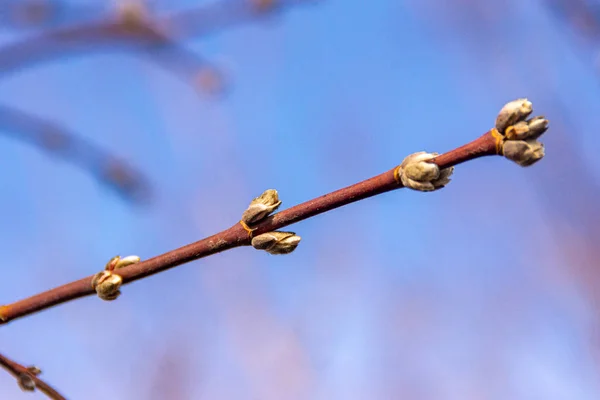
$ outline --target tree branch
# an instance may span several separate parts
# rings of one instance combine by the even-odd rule
[[[311,200],[270,216],[253,227],[255,236],[259,234],[273,231],[348,204],[403,187],[396,177],[396,167],[388,171],[366,180]],[[122,278],[123,283],[129,283],[186,263],[236,247],[250,245],[251,237],[239,222],[228,229],[207,238],[144,261],[119,269],[118,275]],[[0,307],[0,324],[5,324],[11,321],[81,297],[97,294],[91,284],[94,275],[84,278],[16,302]],[[479,138],[461,147],[430,160],[443,169],[477,158],[497,154],[498,139],[491,130]]]
[[[17,382],[23,391],[33,391],[37,388],[51,399],[56,400],[66,400],[66,398],[59,393],[47,383],[37,377],[42,372],[36,367],[26,367],[0,354],[0,365],[12,375],[16,378]]]

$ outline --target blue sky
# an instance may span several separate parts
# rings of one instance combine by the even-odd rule
[[[272,20],[228,28],[216,34],[187,40],[184,45],[222,68],[232,90],[218,99],[202,93],[131,51],[106,51],[53,59],[1,77],[0,102],[55,121],[132,164],[150,178],[152,201],[144,207],[130,203],[98,183],[85,171],[6,135],[0,135],[0,185],[2,280],[0,303],[6,303],[97,272],[115,253],[148,258],[207,236],[234,224],[252,198],[268,188],[278,189],[285,208],[388,170],[409,154],[421,150],[444,152],[476,138],[491,127],[502,104],[517,97],[529,96],[536,111],[565,129],[546,135],[547,157],[532,168],[522,169],[499,158],[482,159],[458,167],[450,186],[436,193],[391,192],[300,223],[292,228],[304,239],[295,253],[281,258],[244,248],[200,260],[125,287],[116,303],[88,297],[11,323],[0,330],[1,352],[23,363],[40,365],[47,380],[73,399],[161,399],[389,399],[594,399],[599,396],[596,310],[577,271],[579,220],[551,204],[569,208],[580,187],[569,185],[571,158],[560,152],[566,139],[591,176],[599,176],[595,155],[600,114],[600,87],[589,50],[576,45],[575,32],[554,19],[542,2],[503,1],[498,4],[458,8],[432,1],[392,1],[325,0],[288,9]],[[25,398],[8,374],[0,374],[0,398]],[[4,31],[1,44],[21,39],[31,33]],[[186,1],[175,7],[206,3]]]

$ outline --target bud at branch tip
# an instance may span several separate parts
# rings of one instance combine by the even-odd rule
[[[500,111],[497,117],[495,127],[491,132],[496,141],[496,153],[522,166],[531,166],[545,156],[543,144],[537,140],[537,139],[548,130],[549,121],[542,116],[538,116],[528,119],[527,118],[533,111],[532,103],[524,98],[512,101],[506,104]]]

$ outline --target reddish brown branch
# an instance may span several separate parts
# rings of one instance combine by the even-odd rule
[[[37,377],[41,372],[37,367],[26,367],[0,354],[0,365],[12,375],[16,378],[17,382],[23,391],[32,391],[38,389],[50,398],[54,400],[66,400],[66,398],[59,393],[53,388],[42,380]]]
[[[255,235],[275,230],[345,205],[402,187],[396,180],[393,169],[361,182],[308,201],[273,215],[255,226]],[[118,274],[122,277],[124,283],[132,282],[194,260],[236,247],[249,245],[251,240],[248,234],[238,222],[232,227],[214,235],[191,244],[119,270]],[[91,284],[93,276],[84,278],[10,304],[0,307],[0,324],[8,322],[74,299],[95,294]],[[489,132],[470,143],[431,160],[443,169],[484,156],[496,154],[496,141]]]

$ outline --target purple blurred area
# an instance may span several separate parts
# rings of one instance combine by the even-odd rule
[[[600,78],[598,64],[600,14],[597,1],[381,0],[287,0],[278,5],[267,0],[151,1],[150,17],[180,22],[161,25],[174,41],[143,33],[121,47],[130,32],[110,30],[73,38],[77,49],[43,35],[52,31],[115,18],[114,2],[60,1],[63,12],[27,25],[11,16],[19,2],[4,1],[0,29],[0,247],[1,261],[0,305],[100,271],[111,256],[136,254],[145,259],[209,236],[235,223],[251,199],[270,187],[278,190],[285,208],[386,171],[415,151],[449,151],[487,132],[503,104],[521,96],[532,100],[535,113],[550,119],[544,160],[525,170],[498,157],[477,160],[457,167],[451,185],[433,194],[396,190],[296,224],[292,229],[304,239],[290,256],[272,256],[246,247],[182,266],[124,287],[117,302],[87,297],[0,327],[0,352],[20,362],[40,366],[44,378],[70,399],[258,399],[591,400],[600,398],[600,165],[595,159],[600,140]],[[34,398],[20,390],[12,377],[0,370],[0,399]],[[27,44],[36,41],[40,55],[27,60]]]

